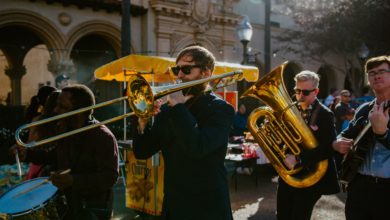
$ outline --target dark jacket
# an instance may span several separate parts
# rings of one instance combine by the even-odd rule
[[[200,220],[219,220],[232,219],[228,186],[224,161],[227,149],[228,137],[234,114],[233,107],[213,94],[201,95],[190,100],[186,104],[178,104],[173,107],[163,106],[161,111],[156,117],[152,128],[145,129],[144,135],[136,135],[133,141],[133,148],[135,156],[139,159],[146,159],[161,150],[164,158],[164,188],[163,219],[178,220]]]
[[[326,172],[319,182],[310,187],[302,188],[302,190],[307,190],[315,192],[322,194],[334,194],[339,192],[340,190],[334,158],[335,152],[332,147],[332,143],[336,138],[336,134],[334,120],[334,116],[331,110],[317,100],[313,104],[312,112],[310,120],[310,127],[316,139],[318,144],[316,148],[308,150],[303,150],[300,155],[301,161],[303,166],[310,166],[317,163],[327,158],[328,162],[328,167]],[[318,109],[318,113],[313,113]],[[280,177],[278,181],[283,181]]]
[[[357,110],[355,115],[353,119],[351,121],[348,128],[342,132],[341,132],[339,136],[340,136],[353,139],[356,138],[368,121],[368,114],[369,112],[372,108],[375,103],[376,99],[374,101],[367,103],[362,104]],[[378,140],[381,144],[388,149],[390,149],[390,135],[389,135],[384,139],[376,139],[375,135],[372,130],[373,129],[369,129],[359,142],[358,144],[358,148],[362,145],[367,145],[371,147],[376,143],[374,142]],[[390,130],[390,120],[387,126]]]
[[[349,153],[347,162],[343,164],[343,179],[347,181],[351,181],[358,171],[364,160],[368,154],[369,149],[373,148],[377,140],[385,147],[390,150],[390,134],[385,138],[379,138],[374,134],[372,129],[370,128],[362,137],[357,144],[356,151]],[[371,102],[363,104],[358,108],[354,117],[351,121],[348,128],[341,132],[339,136],[351,139],[355,139],[361,132],[364,127],[368,122],[368,116],[369,112],[372,108],[375,103],[375,100]],[[390,130],[390,121],[387,126]],[[353,154],[357,156],[352,157]]]
[[[103,125],[98,127],[66,138],[58,141],[57,147],[48,152],[41,150],[36,150],[28,149],[27,154],[27,160],[37,164],[54,164],[57,170],[71,169],[71,174],[73,178],[73,183],[72,187],[65,190],[67,201],[72,212],[76,215],[80,212],[80,208],[84,205],[91,208],[95,207],[103,210],[106,209],[110,211],[112,207],[112,187],[116,182],[119,173],[118,164],[118,148],[116,140],[114,136],[106,126]],[[88,124],[98,123],[94,120],[87,123]]]

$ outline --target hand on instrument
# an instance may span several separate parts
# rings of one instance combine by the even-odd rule
[[[296,157],[292,154],[287,154],[285,160],[284,158],[284,163],[289,169],[293,169],[298,162],[296,159]]]
[[[141,135],[142,134],[149,121],[149,118],[138,118],[138,131]],[[154,106],[154,112],[153,114],[154,116],[160,113],[161,111],[161,107],[163,103],[162,99],[159,99],[155,101]]]
[[[372,109],[369,113],[368,118],[370,120],[372,127],[374,133],[380,135],[381,135],[385,134],[388,128],[387,129],[387,125],[389,120],[389,109],[388,107],[385,111],[384,108],[384,104],[387,102],[383,102],[380,104],[375,103]]]
[[[193,95],[190,95],[184,96],[182,91],[178,91],[178,92],[173,93],[167,96],[168,104],[171,107],[175,106],[175,105],[180,103],[184,103],[189,99],[193,97]]]
[[[345,138],[343,137],[338,139],[333,142],[332,146],[335,151],[337,151],[342,154],[347,154],[350,150],[353,145],[353,140],[351,139]]]
[[[60,189],[65,189],[73,185],[73,177],[71,174],[67,173],[61,174],[53,172],[52,172],[49,179],[50,179],[55,186]]]
[[[27,154],[27,148],[16,144],[15,144],[9,148],[8,152],[11,157],[15,157],[16,156],[16,152],[18,153],[19,159],[19,160],[24,161],[25,161]]]

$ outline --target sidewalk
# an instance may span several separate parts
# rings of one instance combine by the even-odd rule
[[[275,180],[276,173],[271,166],[260,166],[258,172],[259,176],[258,181],[258,185],[256,188],[255,180],[252,176],[240,175],[238,177],[237,191],[235,191],[233,181],[230,181],[230,193],[234,219],[237,220],[276,220],[275,214],[276,206],[276,190],[277,184]],[[337,220],[345,220],[344,213],[345,193],[340,193],[340,194],[328,196],[323,196],[317,203],[313,211],[312,220],[326,220],[330,219]],[[134,211],[125,207],[125,192],[121,179],[114,189],[114,213],[113,220],[131,219],[146,220],[158,220],[158,217],[142,216]]]

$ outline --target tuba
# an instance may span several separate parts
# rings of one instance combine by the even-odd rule
[[[317,141],[309,128],[306,124],[296,106],[296,102],[293,102],[287,92],[283,80],[283,74],[288,62],[285,62],[263,77],[246,91],[241,97],[249,96],[259,99],[267,105],[260,107],[252,111],[248,119],[248,129],[282,179],[291,186],[298,188],[302,188],[311,186],[318,182],[324,175],[328,165],[328,161],[324,160],[306,167],[301,166],[297,166],[291,169],[285,166],[283,161],[286,157],[286,154],[292,154],[298,157],[303,149],[314,149],[317,145]]]

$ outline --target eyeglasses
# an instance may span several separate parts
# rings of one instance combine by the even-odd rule
[[[295,89],[295,93],[298,94],[302,93],[302,95],[307,96],[312,92],[316,90],[317,89],[307,90]]]
[[[180,66],[170,67],[171,70],[176,77],[179,74],[180,70],[186,75],[189,75],[191,72],[192,68],[200,68],[203,66],[201,65],[184,65]]]
[[[371,71],[367,72],[368,76],[373,77],[378,75],[379,76],[380,76],[384,75],[384,73],[390,73],[390,69],[381,69],[377,71]]]

